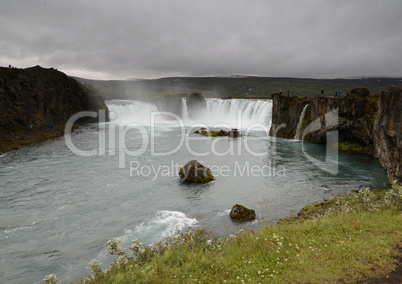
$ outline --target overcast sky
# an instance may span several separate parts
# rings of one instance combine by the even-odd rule
[[[27,67],[37,65],[56,68],[68,74],[87,78],[106,79],[150,78],[172,76],[224,76],[236,74],[248,75],[324,78],[363,76],[402,76],[402,0],[396,0],[242,0],[204,0],[200,1],[180,0],[125,0],[121,1],[67,0],[0,0],[0,66]]]

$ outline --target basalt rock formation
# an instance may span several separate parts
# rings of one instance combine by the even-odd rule
[[[352,90],[349,96],[341,98],[325,97],[317,97],[309,99],[296,99],[276,94],[272,95],[273,99],[273,109],[271,135],[283,138],[293,139],[295,134],[298,122],[302,119],[301,130],[301,138],[306,141],[314,143],[326,143],[329,132],[338,131],[339,148],[351,149],[350,152],[369,154],[376,157],[387,172],[390,180],[397,179],[402,180],[401,139],[402,87],[390,87],[380,95],[370,95],[368,88],[357,88]],[[300,118],[303,108],[307,105],[303,118]]]
[[[24,69],[10,68],[0,68],[0,133],[3,139],[0,149],[7,150],[18,147],[12,146],[13,142],[18,142],[22,136],[29,141],[28,136],[37,130],[45,128],[49,130],[60,131],[70,117],[80,111],[106,109],[103,99],[98,97],[75,80],[60,72],[52,68],[46,69],[39,66]],[[29,131],[32,126],[33,131]],[[8,145],[3,145],[6,141]]]
[[[376,116],[374,127],[375,154],[378,159],[387,172],[389,180],[399,180],[399,183],[402,183],[402,88],[390,87],[382,93],[379,104],[379,110]]]
[[[273,102],[272,119],[271,135],[283,138],[293,139],[296,133],[296,129],[299,119],[301,113],[304,107],[309,101],[307,100],[295,99],[292,97],[284,96],[278,93],[272,95]]]

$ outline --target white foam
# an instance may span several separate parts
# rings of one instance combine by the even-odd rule
[[[111,101],[105,101],[109,111],[109,116],[111,123],[124,124],[138,123],[142,125],[151,125],[151,118],[152,112],[158,112],[156,105],[140,101],[122,100],[115,100]]]
[[[168,237],[176,234],[178,230],[182,231],[198,223],[196,219],[192,218],[188,218],[184,213],[176,211],[158,211],[152,219],[145,221],[133,229],[126,229],[124,235],[120,238],[123,243],[130,242],[135,239],[138,239],[142,242],[146,244],[153,244]]]

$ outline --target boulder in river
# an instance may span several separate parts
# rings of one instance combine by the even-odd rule
[[[228,136],[234,138],[241,137],[242,135],[239,131],[239,130],[235,128],[233,129],[232,130],[228,132]]]
[[[254,220],[256,219],[256,215],[255,210],[247,208],[241,205],[237,204],[235,205],[234,205],[230,213],[230,218],[237,221],[247,221]]]
[[[185,165],[180,169],[179,174],[180,178],[184,181],[192,183],[207,183],[215,179],[210,169],[202,165],[197,161],[195,160],[191,160]]]

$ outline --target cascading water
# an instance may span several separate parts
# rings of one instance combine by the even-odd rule
[[[187,106],[186,99],[184,96],[182,99],[182,118],[184,121],[188,121],[189,119]]]
[[[112,101],[107,101],[105,102],[108,108],[110,121],[114,123],[124,124],[137,123],[144,125],[151,125],[151,116],[152,112],[158,112],[158,108],[153,104],[140,101],[122,100],[114,100]]]
[[[231,99],[225,100],[212,98],[206,99],[206,106],[204,110],[199,110],[198,114],[189,114],[185,96],[182,99],[182,110],[181,117],[185,125],[189,126],[195,124],[203,124],[209,127],[230,128],[246,129],[251,126],[255,127],[254,129],[269,131],[271,126],[272,106],[272,100],[266,100]],[[153,112],[159,112],[158,108],[153,104],[139,101],[119,100],[106,101],[109,111],[110,122],[122,124],[138,123],[147,126],[151,125],[151,116]],[[169,120],[175,120],[171,117],[166,119],[161,119],[160,115],[155,117],[160,119],[155,123],[165,123]]]
[[[306,110],[308,106],[308,105],[309,104],[305,105],[301,113],[298,124],[296,129],[296,133],[294,137],[295,140],[300,140],[300,132],[304,117]]]
[[[253,125],[255,126],[259,125],[264,127],[269,130],[271,126],[272,106],[272,100],[261,100],[233,99],[223,100],[221,99],[210,98],[206,100],[206,107],[205,111],[200,111],[195,117],[191,117],[191,123],[199,122],[209,126],[226,126],[229,128],[234,128],[245,129]]]

